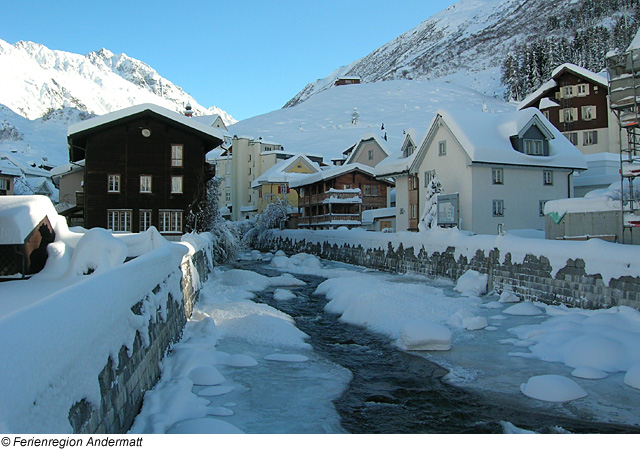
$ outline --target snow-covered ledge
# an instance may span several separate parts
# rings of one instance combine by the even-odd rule
[[[201,278],[205,278],[211,265],[211,241],[205,236],[189,236],[181,243],[168,243],[154,228],[142,234],[115,235],[100,229],[69,231],[63,218],[53,220],[56,231],[56,241],[48,246],[49,257],[44,270],[29,280],[3,283],[0,293],[4,300],[0,314],[0,338],[4,344],[0,349],[0,357],[6,370],[0,371],[0,404],[12,406],[0,411],[0,430],[9,433],[78,433],[122,433],[127,431],[140,408],[145,391],[154,385],[160,374],[159,363],[171,344],[179,338],[196,300]]]
[[[582,242],[548,240],[522,237],[515,235],[473,235],[454,229],[436,229],[420,232],[383,233],[341,229],[337,230],[274,230],[261,246],[263,250],[276,248],[289,252],[308,252],[326,258],[384,270],[423,273],[434,276],[443,276],[456,280],[465,272],[470,269],[489,275],[489,285],[498,292],[508,287],[526,299],[552,303],[560,303],[588,308],[625,305],[640,309],[640,256],[636,247],[608,242],[596,239]]]

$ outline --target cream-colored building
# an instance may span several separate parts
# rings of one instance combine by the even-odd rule
[[[496,234],[499,229],[544,229],[544,205],[548,200],[572,197],[572,175],[575,171],[587,169],[584,157],[537,109],[529,108],[515,113],[495,114],[484,112],[452,111],[439,111],[418,147],[410,153],[406,150],[412,145],[409,134],[403,146],[404,152],[381,163],[375,169],[376,177],[396,177],[396,231],[418,230],[420,220],[425,214],[427,201],[426,190],[435,175],[442,183],[443,192],[438,198],[438,223],[482,234]]]

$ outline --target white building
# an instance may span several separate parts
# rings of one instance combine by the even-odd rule
[[[376,177],[396,177],[396,231],[418,230],[418,223],[425,213],[427,199],[424,191],[435,176],[441,181],[443,190],[438,207],[438,222],[482,234],[495,234],[500,226],[504,229],[544,229],[544,203],[549,200],[573,196],[572,178],[575,171],[586,169],[585,157],[536,109],[529,108],[514,113],[492,114],[484,112],[450,111],[440,110],[431,123],[425,136],[416,148],[413,133],[407,133],[401,151],[379,164],[375,169]],[[445,212],[450,215],[445,220]]]

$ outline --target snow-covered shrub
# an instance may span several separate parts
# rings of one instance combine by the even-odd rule
[[[430,229],[436,226],[437,222],[437,195],[443,192],[442,184],[439,178],[434,174],[426,190],[425,212],[418,225],[419,229],[422,231]]]

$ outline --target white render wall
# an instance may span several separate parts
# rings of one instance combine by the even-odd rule
[[[460,223],[460,229],[472,230],[472,204],[471,191],[472,187],[471,168],[471,161],[447,126],[440,126],[429,145],[426,155],[419,168],[418,176],[419,180],[419,219],[423,216],[426,202],[425,190],[425,172],[434,169],[442,184],[444,194],[459,193]],[[441,156],[437,153],[440,141],[446,141],[446,155]]]
[[[473,190],[477,193],[473,202],[473,231],[479,234],[497,234],[498,223],[504,224],[504,230],[523,229],[533,229],[544,230],[544,216],[539,216],[539,201],[546,201],[568,197],[568,170],[548,169],[553,171],[553,185],[547,186],[543,184],[543,168],[532,168],[503,166],[503,185],[492,185],[492,167],[501,167],[476,165],[473,169]],[[492,200],[504,200],[504,217],[493,217]]]

